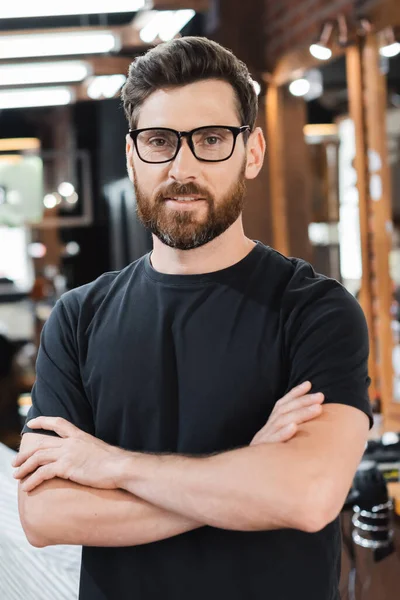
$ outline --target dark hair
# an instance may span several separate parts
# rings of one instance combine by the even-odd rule
[[[232,85],[235,92],[239,117],[242,125],[248,125],[254,129],[258,108],[258,102],[252,79],[247,66],[230,51],[217,43],[206,38],[189,36],[163,43],[153,48],[143,55],[137,58],[131,63],[127,80],[122,90],[122,97],[124,109],[131,128],[137,127],[140,109],[143,104],[150,94],[159,89],[181,86],[207,79],[216,79],[225,81]]]

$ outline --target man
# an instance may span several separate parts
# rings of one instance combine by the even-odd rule
[[[52,313],[42,336],[32,408],[15,466],[19,466],[21,519],[30,543],[40,546],[63,543],[83,545],[80,597],[85,600],[133,598],[137,600],[181,599],[278,600],[337,600],[341,542],[338,517],[364,449],[371,415],[367,392],[368,339],[365,320],[357,302],[337,282],[316,274],[305,261],[287,258],[243,235],[242,214],[246,180],[256,178],[263,164],[265,144],[261,130],[255,127],[258,100],[247,68],[227,50],[206,39],[184,38],[161,45],[134,61],[122,95],[130,129],[126,147],[128,171],[135,188],[140,218],[153,233],[154,251],[118,273],[107,273],[95,282],[65,294]]]

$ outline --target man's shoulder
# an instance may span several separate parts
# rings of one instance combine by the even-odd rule
[[[352,294],[337,280],[317,272],[309,261],[296,257],[286,257],[274,249],[270,249],[270,270],[274,275],[275,286],[280,292],[280,308],[287,316],[311,311],[315,316],[319,312],[329,312],[332,307],[343,308],[354,312],[360,310],[359,304]]]
[[[119,271],[112,271],[104,273],[96,279],[86,284],[68,291],[61,296],[59,303],[61,308],[70,316],[75,317],[83,312],[95,313],[106,299],[109,302],[117,301],[120,292],[123,292],[129,286],[131,281],[141,272],[144,256]]]
[[[284,255],[271,247],[265,246],[264,250],[268,258],[267,268],[268,274],[268,279],[274,283],[284,293],[296,290],[298,294],[307,294],[318,289],[318,291],[343,287],[338,281],[315,271],[311,263],[299,257],[289,257]]]

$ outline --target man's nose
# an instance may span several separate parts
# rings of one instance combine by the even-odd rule
[[[182,182],[184,181],[197,179],[200,163],[193,154],[189,146],[187,139],[183,137],[181,144],[181,146],[177,155],[173,161],[171,161],[171,165],[169,173],[174,180]]]

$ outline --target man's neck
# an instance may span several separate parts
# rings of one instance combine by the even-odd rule
[[[151,262],[154,269],[159,272],[167,274],[185,275],[209,273],[218,271],[231,266],[241,261],[244,257],[248,255],[254,247],[255,243],[244,235],[243,229],[241,223],[235,223],[225,232],[222,235],[201,247],[191,250],[180,250],[168,247],[153,235],[154,248],[151,257]]]

